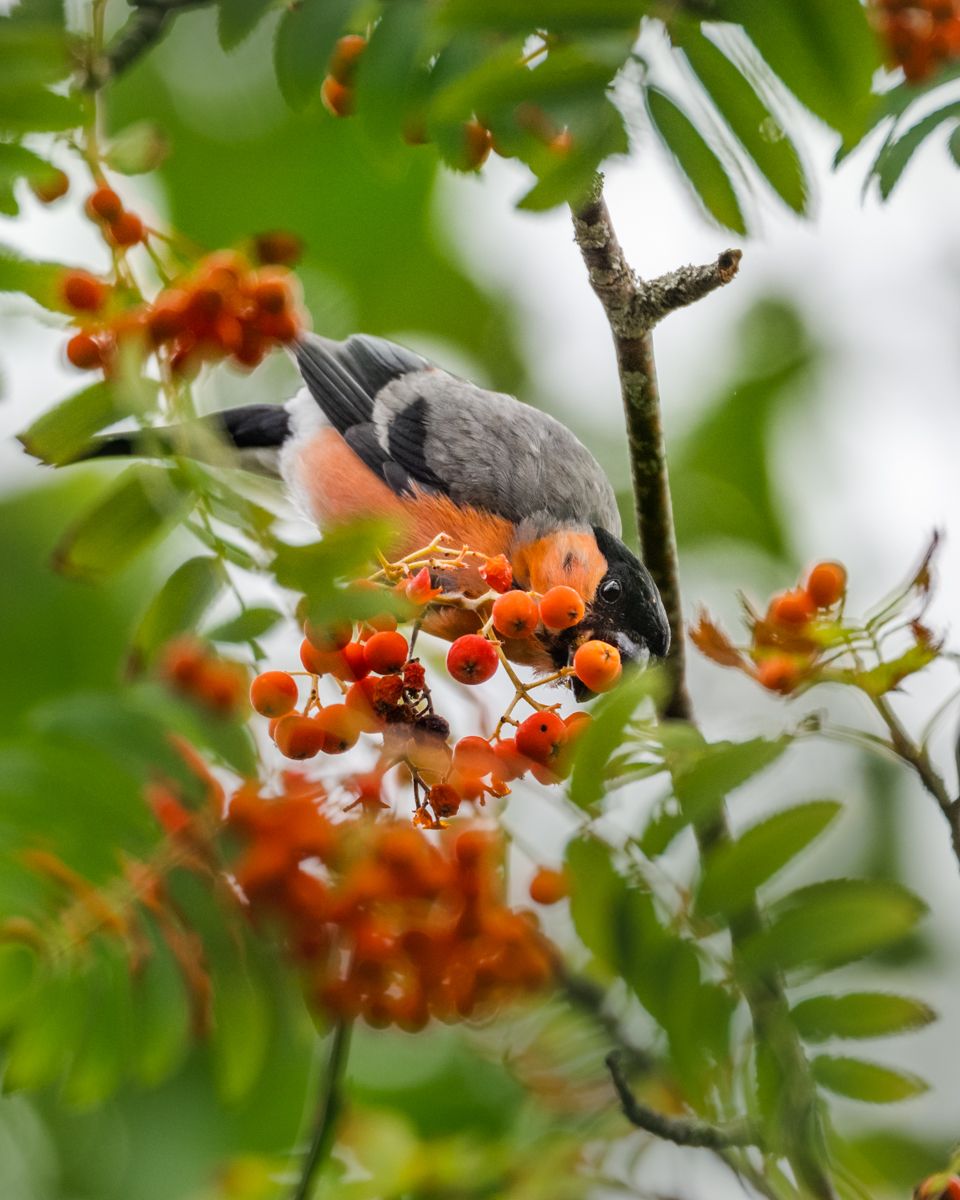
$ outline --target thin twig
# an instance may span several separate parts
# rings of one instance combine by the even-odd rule
[[[643,557],[661,593],[670,623],[672,643],[667,662],[672,684],[663,715],[693,723],[694,714],[685,683],[684,640],[676,544],[651,327],[672,308],[687,304],[731,280],[739,267],[740,252],[726,250],[712,266],[688,268],[645,284],[629,266],[618,240],[602,194],[602,179],[598,177],[591,195],[573,211],[574,236],[583,257],[592,286],[607,316],[616,351],[627,430],[638,530]],[[776,1129],[780,1152],[789,1160],[800,1182],[819,1200],[833,1200],[836,1192],[823,1166],[823,1140],[816,1090],[801,1041],[791,1021],[782,978],[775,969],[760,975],[745,970],[741,986],[750,1011],[756,1040],[767,1047],[779,1074],[780,1110]],[[693,822],[701,858],[732,839],[723,802],[709,818]],[[755,898],[730,923],[734,957],[764,926]]]
[[[342,1101],[342,1084],[349,1048],[351,1025],[347,1020],[341,1020],[334,1026],[314,1132],[303,1163],[299,1180],[291,1200],[306,1200],[312,1190],[315,1176],[326,1160],[333,1144]]]
[[[671,1117],[650,1108],[637,1100],[622,1072],[617,1052],[611,1052],[605,1060],[626,1117],[631,1123],[655,1136],[682,1146],[704,1148],[719,1151],[733,1147],[760,1146],[762,1142],[759,1130],[750,1122],[739,1121],[723,1126],[717,1126],[697,1119]]]

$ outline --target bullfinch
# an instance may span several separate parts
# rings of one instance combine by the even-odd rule
[[[670,645],[670,630],[661,597],[646,567],[621,540],[621,523],[613,489],[598,462],[572,432],[554,418],[505,394],[485,390],[440,368],[413,351],[379,337],[355,335],[341,342],[305,333],[293,347],[304,386],[287,405],[261,404],[226,410],[203,419],[206,425],[233,445],[248,464],[278,473],[297,506],[321,527],[369,516],[389,518],[400,532],[390,549],[399,557],[430,543],[439,532],[488,556],[505,555],[512,566],[514,586],[542,593],[561,583],[575,589],[585,601],[585,617],[572,628],[507,643],[507,656],[543,672],[567,666],[580,643],[595,638],[616,645],[625,663],[664,657]],[[437,605],[426,614],[423,629],[450,641],[478,626],[475,612]],[[105,436],[91,446],[88,457],[144,453],[145,443],[135,435]],[[471,594],[487,590],[478,574],[460,571],[451,580],[433,579]],[[577,679],[572,681],[579,700],[590,694]]]

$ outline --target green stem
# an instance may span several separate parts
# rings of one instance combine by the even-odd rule
[[[337,1123],[342,1105],[342,1084],[349,1051],[351,1024],[345,1020],[340,1020],[334,1026],[314,1131],[302,1165],[300,1177],[291,1200],[307,1200],[312,1190],[316,1175],[326,1161],[334,1143]]]

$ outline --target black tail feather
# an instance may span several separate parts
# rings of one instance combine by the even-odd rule
[[[200,419],[194,424],[198,430],[216,436],[239,450],[276,448],[282,445],[290,433],[290,416],[282,405],[261,404],[225,410]],[[109,457],[161,456],[190,444],[189,427],[183,427],[184,437],[178,436],[179,431],[171,426],[107,435],[94,439],[75,461]]]

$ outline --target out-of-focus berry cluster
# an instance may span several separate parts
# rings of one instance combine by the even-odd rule
[[[689,633],[696,646],[715,663],[745,672],[767,690],[784,695],[795,694],[821,682],[852,684],[875,698],[899,686],[904,679],[927,666],[940,653],[940,643],[920,620],[931,592],[930,563],[938,541],[935,537],[918,570],[907,584],[881,603],[861,621],[850,620],[845,610],[848,573],[840,563],[824,561],[811,568],[802,584],[773,596],[762,614],[742,599],[750,641],[746,646],[738,645],[703,611]]]
[[[930,78],[944,65],[960,58],[960,0],[871,0],[872,20],[884,43],[891,65],[902,68],[908,82],[916,84]]]
[[[322,787],[287,772],[281,797],[266,799],[255,783],[242,786],[230,800],[225,828],[240,844],[231,870],[255,920],[272,920],[281,927],[289,953],[303,971],[311,1004],[332,1017],[362,1017],[372,1025],[418,1030],[432,1017],[449,1021],[487,1012],[499,1004],[547,986],[552,976],[552,953],[532,913],[512,910],[504,904],[503,839],[497,831],[472,826],[431,839],[405,822],[366,813],[344,819],[335,816]]]

